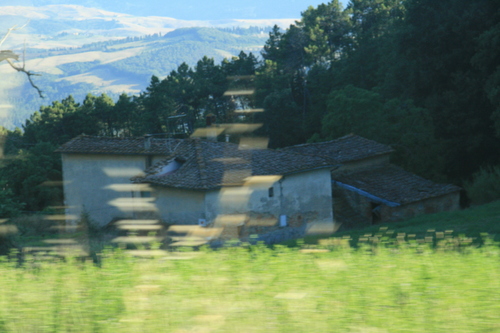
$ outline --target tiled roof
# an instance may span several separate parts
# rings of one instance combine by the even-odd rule
[[[389,165],[382,167],[353,173],[334,176],[334,180],[353,187],[385,200],[401,204],[405,204],[443,195],[454,192],[460,191],[459,187],[447,184],[438,184],[415,175],[393,165]]]
[[[61,153],[108,154],[117,154],[121,155],[125,154],[138,155],[145,155],[149,154],[160,155],[166,155],[168,151],[168,145],[174,141],[173,139],[150,138],[150,146],[148,150],[145,145],[146,138],[117,138],[80,135],[61,146],[57,151]]]
[[[151,149],[144,149],[145,138],[115,138],[80,136],[59,147],[58,151],[62,153],[97,154],[145,154],[165,155],[165,159],[148,169],[144,177],[136,177],[131,180],[137,183],[148,183],[172,187],[204,190],[216,188],[225,185],[241,185],[247,177],[257,175],[283,175],[320,168],[328,168],[333,167],[327,160],[321,157],[304,155],[288,152],[265,149],[241,149],[236,144],[195,139],[151,139]],[[161,173],[163,168],[175,159],[182,164],[175,172],[167,173]]]
[[[329,168],[333,166],[322,158],[265,149],[239,149],[237,144],[192,139],[179,140],[175,151],[162,161],[148,169],[144,177],[136,177],[132,181],[142,183],[149,183],[172,187],[204,190],[216,188],[226,185],[242,185],[247,177],[258,175],[283,175],[320,168]],[[176,157],[186,160],[177,171],[170,174],[161,174],[160,170]]]
[[[299,153],[305,155],[324,156],[338,163],[342,163],[359,160],[378,155],[387,154],[393,152],[392,148],[388,146],[359,136],[351,134],[346,136],[330,141],[316,143],[304,144],[283,148],[283,151]]]

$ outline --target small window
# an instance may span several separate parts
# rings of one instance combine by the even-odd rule
[[[166,175],[171,174],[175,172],[184,164],[185,160],[180,158],[176,158],[166,163],[168,164],[164,165],[159,173],[159,175]]]
[[[271,186],[268,190],[268,196],[270,197],[274,197],[274,188],[272,187]]]

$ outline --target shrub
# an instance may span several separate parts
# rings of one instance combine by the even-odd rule
[[[482,204],[494,201],[500,199],[500,165],[495,167],[482,168],[472,176],[472,180],[464,182],[464,185],[469,197],[474,204]]]

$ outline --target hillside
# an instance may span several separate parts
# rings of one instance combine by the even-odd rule
[[[26,27],[11,34],[3,47],[21,53],[26,40],[26,68],[43,75],[35,78],[36,82],[45,93],[46,98],[42,100],[30,87],[25,77],[17,74],[7,65],[0,66],[0,73],[4,79],[0,83],[0,125],[10,128],[22,125],[25,119],[42,105],[64,98],[71,94],[78,100],[82,100],[87,93],[99,94],[106,93],[116,98],[122,92],[137,94],[147,86],[152,75],[163,77],[183,62],[193,67],[204,55],[213,58],[217,62],[238,54],[241,50],[258,55],[267,38],[271,26],[277,24],[284,26],[293,20],[264,20],[186,21],[163,17],[141,17],[72,5],[68,6],[22,7],[18,6],[2,7],[0,28],[5,31],[10,27],[30,22]]]

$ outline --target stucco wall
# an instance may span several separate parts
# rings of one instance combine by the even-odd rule
[[[205,193],[201,191],[197,191],[171,188],[161,187],[156,187],[152,194],[155,199],[154,203],[158,211],[159,217],[165,222],[172,224],[183,224],[194,225],[198,224],[198,219],[205,218],[205,206],[204,201]]]
[[[329,221],[333,222],[332,201],[331,175],[329,169],[320,169],[284,177],[282,182],[283,196],[282,213],[291,216],[305,214],[309,215],[309,220],[325,221]]]
[[[205,198],[205,207],[207,220],[212,222],[220,215],[245,214],[253,212],[260,213],[268,213],[274,216],[278,216],[280,212],[280,206],[279,202],[280,188],[275,182],[272,186],[274,189],[274,195],[271,199],[268,194],[269,187],[232,186],[223,188],[219,190],[207,192]]]
[[[132,199],[132,192],[130,188],[130,178],[144,172],[146,156],[96,155],[62,154],[65,203],[67,207],[66,212],[71,220],[78,219],[83,209],[89,213],[92,220],[99,226],[104,226],[114,218],[121,217],[132,217],[134,211],[133,206],[142,199]],[[147,203],[141,209],[149,209]]]
[[[391,207],[384,205],[380,205],[380,223],[400,221],[420,215],[440,212],[445,211],[451,211],[460,209],[459,200],[459,191],[441,196],[427,199],[395,207]],[[334,184],[334,210],[339,210],[338,215],[344,219],[341,222],[345,223],[347,227],[356,227],[368,225],[373,223],[372,208],[372,200],[360,194],[341,187]]]
[[[336,221],[343,224],[345,228],[349,229],[351,228],[368,226],[372,224],[371,201],[367,198],[353,191],[348,190],[334,183],[332,186],[333,192],[333,208],[336,219]]]
[[[266,186],[227,187],[220,190],[207,192],[205,199],[206,217],[208,221],[213,222],[220,215],[243,214],[264,214],[268,219],[271,215],[277,219],[281,215],[286,215],[290,220],[299,216],[306,217],[310,220],[333,221],[331,193],[331,177],[329,169],[320,169],[291,175],[283,176],[280,180]],[[275,194],[270,198],[268,189],[272,186]]]
[[[458,191],[456,192],[447,194],[443,196],[431,198],[397,207],[381,206],[381,215],[384,222],[391,222],[405,219],[424,214],[430,214],[445,211],[454,211],[460,209],[460,195]]]

